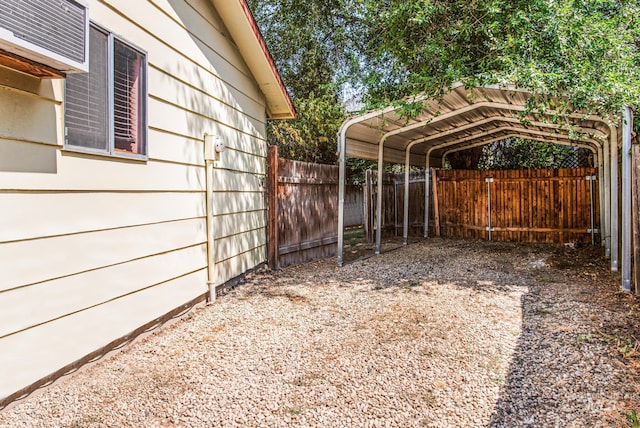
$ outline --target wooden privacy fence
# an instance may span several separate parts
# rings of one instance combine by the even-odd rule
[[[484,171],[466,170],[432,170],[429,188],[429,235],[500,240],[521,242],[588,243],[599,239],[599,217],[597,172],[596,168],[571,168],[573,169]],[[404,209],[404,174],[387,174],[383,174],[383,213],[382,232],[385,237],[402,236]],[[409,236],[422,236],[424,231],[424,172],[410,174]],[[377,173],[368,171],[365,187],[365,230],[370,241],[374,240]]]
[[[339,171],[337,166],[314,164],[278,158],[277,146],[271,146],[268,155],[267,200],[268,223],[268,265],[274,269],[317,259],[336,255],[338,230],[338,189]],[[362,189],[358,187],[348,186],[345,193],[345,227],[362,225],[364,214],[362,203]]]
[[[599,219],[597,170],[593,168],[574,168],[570,169],[540,170],[479,171],[461,170],[444,170],[435,172],[437,186],[432,186],[437,196],[434,206],[434,219],[443,236],[490,239],[504,241],[565,243],[569,242],[588,243],[597,242],[599,238]]]

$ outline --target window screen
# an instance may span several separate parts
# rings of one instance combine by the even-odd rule
[[[90,33],[90,69],[88,74],[75,74],[67,76],[65,107],[66,143],[68,147],[97,153],[146,156],[146,55],[105,31],[91,24]]]
[[[145,115],[143,103],[144,95],[144,66],[143,68],[144,58],[140,53],[123,43],[116,40],[114,44],[114,74],[113,78],[114,114],[114,146],[116,151],[123,151],[138,154],[144,154],[142,141],[144,141],[144,127],[140,126]]]
[[[90,68],[89,73],[71,74],[67,76],[66,87],[65,119],[66,123],[67,141],[69,145],[104,151],[109,151],[108,127],[108,35],[91,26],[90,33]]]

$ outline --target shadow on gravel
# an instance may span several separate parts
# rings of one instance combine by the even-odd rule
[[[545,266],[535,273],[528,293],[522,296],[522,324],[521,333],[489,425],[493,427],[550,426],[634,426],[627,418],[635,409],[640,415],[640,365],[633,347],[640,338],[638,299],[619,292],[619,276],[609,271],[608,261],[600,254],[600,249],[591,247],[572,250],[560,247],[553,251]]]

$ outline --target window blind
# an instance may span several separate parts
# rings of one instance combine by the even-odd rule
[[[108,35],[91,26],[90,31],[90,68],[89,73],[81,74],[71,74],[67,77],[65,111],[65,115],[67,134],[67,144],[71,145],[104,151],[109,151],[108,118]]]

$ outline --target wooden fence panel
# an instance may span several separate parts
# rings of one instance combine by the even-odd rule
[[[490,234],[493,240],[526,242],[591,243],[592,214],[594,227],[599,228],[598,183],[586,178],[598,176],[595,168],[575,168],[573,169],[501,171],[442,170],[437,172],[438,204],[442,232],[444,236],[488,239]],[[490,223],[491,231],[486,230]]]
[[[330,165],[319,165],[283,159],[279,159],[278,172],[278,245],[279,262],[280,266],[286,266],[320,258],[328,257],[335,254],[337,241],[338,181],[337,167]]]
[[[269,149],[267,185],[269,238],[268,249],[268,265],[275,269],[335,255],[337,250],[338,198],[338,189],[339,171],[337,166],[315,164],[278,158],[277,147],[273,146]],[[353,226],[362,224],[364,215],[362,189],[358,187],[347,186],[345,197],[345,226]]]

